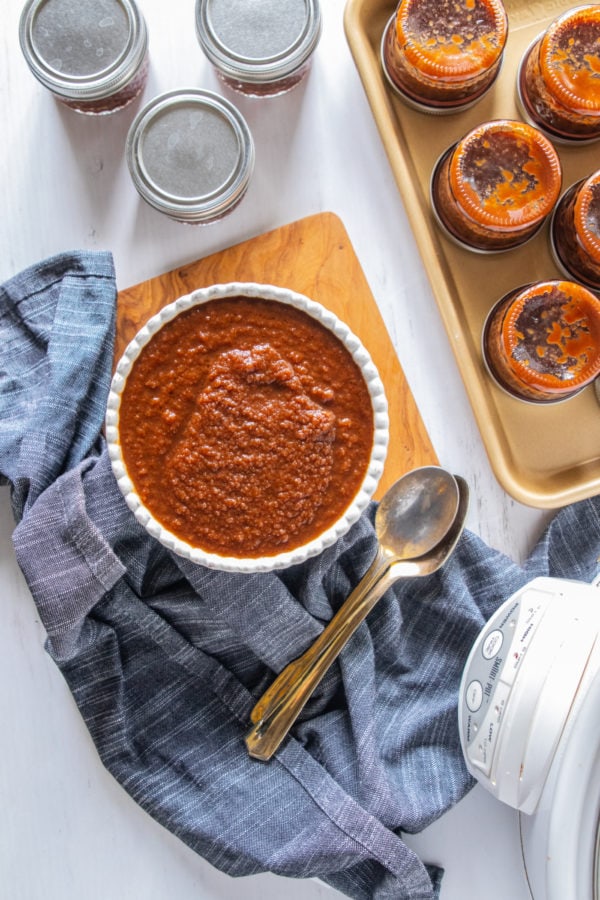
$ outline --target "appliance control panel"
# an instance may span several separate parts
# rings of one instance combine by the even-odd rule
[[[461,718],[461,732],[464,736],[468,759],[476,768],[489,775],[503,715],[517,674],[540,622],[546,612],[548,593],[535,588],[526,587],[500,609],[476,644],[476,651],[469,659],[463,680],[460,714]]]
[[[504,802],[525,812],[533,811],[540,795],[563,730],[571,712],[600,630],[600,600],[598,585],[541,576],[526,584],[499,607],[479,634],[467,659],[460,686],[458,710],[460,740],[467,768],[488,790]]]

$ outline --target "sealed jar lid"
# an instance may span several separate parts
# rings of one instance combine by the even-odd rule
[[[600,169],[585,180],[577,194],[574,209],[575,224],[578,237],[591,259],[600,262]]]
[[[522,122],[509,120],[493,120],[476,127],[457,144],[451,159],[449,176],[453,193],[463,210],[475,221],[488,227],[511,229],[524,228],[542,220],[551,211],[559,196],[562,180],[562,170],[559,158],[551,142],[535,127]]]
[[[478,76],[493,66],[503,52],[506,41],[508,28],[506,13],[501,0],[476,0],[460,5],[448,0],[404,0],[399,5],[396,18],[396,32],[399,45],[407,61],[425,77],[435,80],[462,82]]]
[[[138,71],[146,55],[148,44],[148,36],[145,21],[133,0],[78,0],[77,4],[69,0],[29,0],[23,9],[20,20],[19,34],[22,51],[31,70],[41,83],[57,95],[70,99],[93,100],[107,98],[127,85]]]
[[[589,116],[600,116],[600,80],[598,76],[600,69],[600,4],[574,8],[562,15],[549,26],[542,39],[540,47],[540,65],[547,88],[562,105],[571,111]]]
[[[126,156],[132,179],[140,195],[156,209],[178,220],[192,222],[207,222],[220,217],[230,210],[240,201],[246,190],[254,167],[254,144],[248,127],[240,112],[227,100],[211,92],[199,88],[173,91],[157,96],[140,111],[132,123],[127,137]]]
[[[548,392],[563,393],[588,384],[600,371],[600,300],[582,285],[567,281],[549,281],[532,284],[516,294],[502,323],[502,338],[507,359],[513,371],[522,382]]]
[[[196,30],[199,43],[207,57],[220,72],[229,77],[252,83],[263,84],[288,76],[302,66],[314,51],[321,35],[321,18],[318,0],[208,0],[196,0]]]

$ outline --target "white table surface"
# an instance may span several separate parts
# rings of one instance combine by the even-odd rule
[[[334,212],[342,219],[386,323],[441,464],[467,478],[473,496],[467,526],[519,562],[527,556],[550,514],[519,505],[500,488],[490,467],[407,218],[344,35],[344,0],[322,0],[324,29],[309,79],[292,93],[266,102],[230,95],[246,117],[256,141],[256,169],[248,194],[234,214],[209,227],[188,227],[171,221],[141,202],[131,183],[123,154],[126,133],[137,106],[108,117],[83,117],[59,105],[31,75],[20,53],[17,29],[22,0],[4,0],[0,78],[0,125],[3,149],[0,159],[0,281],[47,256],[69,249],[110,249],[114,255],[119,289],[320,210]],[[225,898],[312,900],[336,894],[316,881],[289,881],[270,874],[234,880],[211,867],[137,807],[103,768],[61,675],[43,649],[44,633],[30,595],[13,557],[8,489],[0,488],[0,900],[219,900]],[[494,885],[494,896],[522,900],[529,898],[520,865],[516,814],[478,788],[420,836],[407,839],[425,860],[446,867],[441,900],[480,900]],[[143,98],[177,87],[200,86],[223,92],[195,40],[192,1],[140,0],[150,32],[151,73]]]

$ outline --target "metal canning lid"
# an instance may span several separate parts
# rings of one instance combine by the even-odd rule
[[[116,93],[127,85],[138,71],[146,55],[148,44],[148,34],[144,19],[133,0],[78,0],[77,5],[70,0],[29,0],[22,11],[19,27],[19,35],[22,51],[31,70],[38,80],[55,94],[69,99],[94,100],[106,98]]]
[[[559,158],[551,142],[535,127],[519,121],[505,120],[494,120],[476,127],[458,142],[450,160],[450,183],[455,197],[462,208],[473,220],[488,227],[513,230],[530,226],[543,220],[551,211],[559,196],[562,180],[562,170]]]
[[[321,32],[321,16],[318,0],[207,0],[196,0],[196,31],[199,43],[207,57],[223,75],[251,83],[264,84],[290,75],[304,64],[317,46]]]
[[[185,89],[168,92],[156,97],[139,112],[130,127],[126,144],[126,157],[133,182],[140,195],[156,209],[179,220],[193,222],[209,221],[224,214],[240,200],[248,185],[254,166],[254,146],[251,134],[245,120],[233,104],[214,93],[200,89]]]
[[[534,283],[515,293],[502,323],[502,339],[507,360],[511,369],[525,383],[552,392],[565,392],[584,386],[600,373],[600,300],[582,285],[574,282],[557,280]]]
[[[448,82],[460,82],[478,77],[496,63],[503,52],[507,37],[508,27],[507,16],[501,0],[473,0],[460,6],[449,0],[404,0],[399,5],[396,17],[396,33],[400,48],[409,63],[426,78]]]
[[[570,10],[554,21],[545,32],[540,45],[540,66],[547,88],[562,105],[571,111],[590,116],[600,116],[600,87],[598,76],[600,65],[600,5],[589,5]]]

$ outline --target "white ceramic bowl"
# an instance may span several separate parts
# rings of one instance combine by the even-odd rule
[[[220,570],[253,573],[279,569],[299,563],[319,553],[345,534],[366,508],[375,491],[383,469],[389,437],[388,407],[382,382],[369,354],[360,341],[334,313],[303,295],[281,287],[251,283],[230,283],[215,285],[195,291],[178,299],[165,307],[145,324],[128,346],[118,364],[111,385],[106,412],[106,434],[110,459],[115,477],[127,503],[137,519],[154,538],[177,554],[201,565]],[[166,529],[146,508],[137,494],[124,462],[119,439],[119,415],[121,395],[129,373],[141,350],[164,324],[192,307],[212,300],[235,296],[257,297],[288,304],[310,315],[335,334],[345,346],[362,372],[372,403],[374,431],[370,460],[361,486],[345,511],[332,526],[307,543],[275,555],[255,558],[226,557],[190,545]]]

